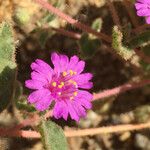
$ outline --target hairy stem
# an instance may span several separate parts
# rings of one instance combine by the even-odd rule
[[[103,127],[87,129],[74,130],[64,131],[65,136],[68,137],[77,137],[93,135],[101,134],[114,133],[118,133],[128,131],[139,130],[143,129],[150,128],[150,122],[147,123],[137,124],[116,125],[116,126]],[[0,128],[0,136],[3,137],[16,137],[33,138],[39,138],[41,137],[39,133],[35,131],[31,131],[19,130],[15,129],[17,130],[12,129]]]
[[[112,96],[117,95],[130,90],[133,89],[139,88],[144,86],[150,84],[150,80],[146,80],[136,83],[127,83],[123,85],[116,87],[112,89],[105,90],[102,92],[95,94],[94,95],[93,101],[96,100],[109,97]]]
[[[91,33],[92,34],[109,43],[111,43],[111,38],[105,34],[98,32],[94,30],[88,26],[80,22],[79,21],[72,18],[68,15],[64,13],[58,9],[54,7],[49,3],[45,2],[47,1],[41,0],[33,0],[37,3],[40,4],[43,8],[48,10],[50,12],[56,15],[65,20],[69,23],[82,30],[85,32]]]
[[[121,24],[119,18],[119,17],[113,3],[111,0],[107,0],[109,1],[107,3],[113,19],[113,21],[115,24],[116,25],[120,28],[121,28]]]

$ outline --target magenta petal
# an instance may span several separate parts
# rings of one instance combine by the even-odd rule
[[[137,3],[136,2],[135,7],[137,10],[141,10],[139,9],[143,10],[141,9],[147,9],[147,4],[143,4]]]
[[[137,15],[140,16],[149,16],[150,14],[150,9],[141,9],[137,11]]]
[[[79,61],[76,66],[74,70],[79,74],[83,71],[85,66],[85,62],[83,61]]]
[[[31,74],[32,81],[33,80],[35,80],[40,81],[44,83],[47,83],[47,79],[44,77],[46,76],[44,76],[39,73],[35,71],[34,70]]]
[[[68,109],[68,111],[72,119],[76,120],[74,121],[79,121],[79,117],[74,108],[73,103],[72,103],[68,101],[66,101]]]
[[[60,67],[59,65],[60,68],[61,73],[62,72],[67,69],[68,64],[69,62],[69,58],[65,55],[60,55],[60,63],[59,61]]]
[[[142,3],[148,3],[149,0],[137,0],[137,2]]]
[[[51,59],[54,65],[54,70],[59,73],[65,71],[67,67],[69,62],[69,58],[65,55],[59,55],[56,53],[52,53]]]
[[[78,87],[83,88],[84,88],[88,89],[92,87],[94,85],[90,82],[88,81],[91,80],[93,76],[91,73],[85,73],[77,75],[74,79],[76,81],[78,85]]]
[[[37,90],[31,93],[28,98],[28,102],[32,104],[38,102],[42,100],[44,100],[44,98],[46,95],[50,97],[50,93],[49,90],[45,89],[40,89],[42,90]]]
[[[87,116],[86,115],[85,109],[81,106],[83,105],[79,105],[81,104],[76,101],[75,100],[73,105],[74,109],[78,115],[78,116],[83,117]]]
[[[61,118],[62,116],[63,110],[62,103],[61,102],[57,102],[54,107],[53,110],[53,116],[57,119]]]
[[[43,89],[43,87],[45,84],[45,83],[40,81],[34,80],[26,80],[25,82],[25,86],[30,89]]]
[[[59,61],[60,63],[60,58],[58,54],[54,52],[53,54],[52,52],[51,59],[51,60],[54,66],[54,69],[58,72],[60,72],[60,65]]]
[[[39,92],[39,96],[38,101],[35,102],[35,106],[37,110],[42,111],[46,110],[47,109],[48,109],[52,101],[51,92],[50,94],[49,90],[44,89],[43,91],[39,90],[38,94]]]
[[[81,103],[81,105],[87,109],[91,109],[92,106],[91,101],[93,97],[93,95],[92,94],[88,92],[83,90],[79,90],[78,93],[78,94],[75,100],[79,102],[77,103]]]
[[[93,86],[93,82],[87,82],[89,83],[85,83],[79,86],[80,88],[85,89],[91,89]]]
[[[74,69],[76,66],[79,60],[79,58],[75,55],[76,56],[72,56],[70,59],[70,61],[68,65],[68,70],[74,70]]]
[[[48,79],[49,82],[51,79],[51,78],[53,71],[49,65],[43,61],[39,59],[36,60],[36,61],[31,64],[31,66],[32,70],[33,70],[39,73],[47,79]]]

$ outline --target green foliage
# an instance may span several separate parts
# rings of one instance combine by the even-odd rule
[[[57,23],[58,17],[57,16],[52,13],[51,13],[48,11],[46,11],[43,16],[41,20],[37,22],[38,26],[42,26],[46,24],[46,25],[51,26],[53,26],[54,23],[56,25],[54,26],[55,28]],[[60,9],[61,11],[62,8],[61,7],[63,6],[64,0],[59,0],[55,2],[52,1],[54,0],[49,0],[50,3],[53,4],[54,7]]]
[[[13,97],[11,96],[13,96],[14,88],[15,77],[16,71],[16,64],[12,62],[5,59],[0,58],[0,112],[4,110],[11,101]]]
[[[137,122],[142,123],[143,123],[149,120],[150,118],[150,105],[142,105],[144,106],[139,106],[139,107],[135,109],[134,114],[135,117]]]
[[[51,35],[53,35],[53,32],[50,33],[46,30],[44,30],[38,33],[40,34],[39,37],[39,42],[42,48],[44,48],[46,43],[46,42]]]
[[[8,23],[4,22],[0,25],[0,112],[4,110],[14,97],[15,88],[16,68],[16,64],[14,61],[15,47],[13,41],[13,39],[11,27]]]
[[[143,33],[139,34],[130,40],[127,42],[129,43],[127,43],[130,48],[134,48],[147,45],[148,43],[149,45],[150,37],[150,31],[149,30]]]
[[[4,22],[0,25],[0,58],[11,60],[12,60],[14,54],[15,48],[13,39],[12,32],[10,25]]]
[[[97,30],[95,31],[100,32],[102,27],[102,19],[100,18],[98,18],[94,20],[91,27],[93,28],[91,29]]]
[[[27,24],[30,20],[30,16],[31,17],[29,13],[28,12],[28,8],[20,8],[16,9],[16,11],[14,17],[14,18],[19,25],[23,25]]]
[[[146,72],[150,73],[150,64],[145,62],[144,60],[141,60],[140,63],[143,68]],[[148,45],[146,46],[141,48],[141,49],[144,53],[146,57],[147,55],[150,59],[150,45]]]
[[[119,30],[117,26],[116,25],[113,29],[112,40],[112,46],[116,53],[121,56],[124,60],[132,62],[130,63],[138,67],[140,66],[139,63],[139,58],[133,50],[129,48],[124,46],[122,42],[123,40],[123,36],[121,32]]]
[[[36,110],[34,107],[34,106],[28,104],[27,97],[24,97],[23,95],[23,97],[16,99],[15,103],[17,108],[20,110],[24,110],[28,112],[35,112]]]
[[[80,47],[82,57],[89,58],[93,56],[99,47],[101,43],[99,40],[91,37],[87,34],[85,33],[84,35],[83,33],[78,43]]]
[[[14,100],[16,106],[19,110],[23,110],[28,112],[32,112],[36,111],[34,107],[34,106],[28,104],[27,97],[23,95],[23,88],[20,82],[16,81],[15,85],[16,85],[15,95]]]
[[[40,131],[42,138],[43,143],[46,150],[67,150],[67,142],[65,137],[63,133],[63,130],[57,125],[53,122],[51,121],[44,121],[44,119],[41,123],[40,127]]]
[[[35,34],[36,34],[37,37],[40,45],[42,49],[43,48],[44,48],[47,41],[53,34],[54,36],[55,30],[54,32],[51,28],[43,29],[39,27],[35,29],[30,33]]]

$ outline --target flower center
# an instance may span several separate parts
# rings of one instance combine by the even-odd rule
[[[75,80],[74,79],[74,78],[77,73],[75,71],[71,70],[67,71],[65,71],[60,74],[59,77],[53,76],[52,78],[52,82],[49,84],[48,89],[49,89],[51,93],[54,98],[54,99],[63,100],[73,100],[78,94],[78,86]]]

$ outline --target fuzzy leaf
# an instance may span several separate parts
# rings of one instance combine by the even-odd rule
[[[16,99],[15,103],[17,108],[20,110],[24,110],[28,112],[35,112],[36,110],[34,106],[28,104],[27,97],[23,96],[20,98]]]
[[[147,45],[148,43],[149,45],[150,39],[150,31],[149,30],[145,32],[138,35],[133,38],[127,43],[130,48],[134,48]]]
[[[5,22],[3,22],[0,26],[0,58],[11,60],[12,60],[14,53],[15,49],[12,33],[10,25]]]
[[[112,46],[115,52],[123,58],[124,60],[129,61],[131,61],[129,62],[137,67],[140,67],[139,60],[139,58],[133,50],[125,46],[124,47],[122,40],[123,42],[123,35],[119,30],[117,26],[116,25],[113,29],[112,40]]]
[[[4,110],[10,102],[11,101],[13,97],[11,96],[13,96],[15,79],[16,69],[16,64],[12,62],[5,59],[0,58],[0,112]]]
[[[63,133],[63,130],[57,125],[53,122],[51,121],[45,121],[43,120],[40,126],[40,131],[42,138],[43,143],[46,150],[67,150],[67,142]]]
[[[98,18],[94,20],[92,24],[92,29],[97,30],[95,31],[100,32],[102,27],[102,19],[100,18]]]
[[[24,25],[28,23],[29,22],[31,17],[30,13],[28,13],[28,8],[17,8],[15,12],[14,18],[16,22],[20,25]]]
[[[91,38],[90,37],[88,34],[83,34],[80,40],[79,39],[79,44],[82,56],[88,58],[92,57],[96,52],[99,47],[101,43],[99,40],[94,38],[95,39]]]

